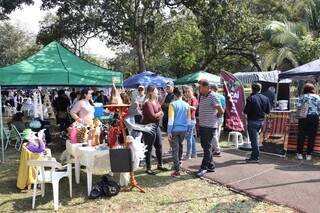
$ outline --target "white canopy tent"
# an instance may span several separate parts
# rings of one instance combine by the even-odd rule
[[[278,82],[280,71],[276,70],[272,71],[256,72],[238,72],[234,74],[236,78],[237,78],[241,81],[243,85],[250,84],[254,82],[260,81],[276,83]],[[290,80],[285,79],[280,82],[281,83],[290,83]]]

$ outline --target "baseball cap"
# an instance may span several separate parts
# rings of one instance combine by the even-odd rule
[[[139,89],[143,89],[144,90],[145,89],[143,85],[139,85],[138,88]]]

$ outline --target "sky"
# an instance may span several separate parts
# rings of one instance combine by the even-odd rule
[[[13,12],[9,15],[11,22],[12,23],[22,28],[26,31],[31,33],[35,35],[38,33],[40,27],[39,26],[39,21],[46,15],[47,11],[44,11],[40,10],[41,2],[41,0],[34,0],[34,4],[29,6],[25,5],[20,9],[18,9]],[[89,40],[84,50],[86,53],[98,56],[99,57],[106,58],[110,59],[115,57],[115,52],[113,51],[109,48],[101,41],[98,39],[94,38]]]

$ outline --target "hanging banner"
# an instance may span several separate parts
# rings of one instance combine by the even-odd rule
[[[245,98],[244,89],[240,81],[234,75],[230,73],[225,71],[221,71],[221,78],[223,82],[224,93],[226,98],[226,102],[225,117],[226,118],[225,125],[225,129],[231,131],[244,132],[245,128],[244,124],[245,120],[244,112],[245,102]]]

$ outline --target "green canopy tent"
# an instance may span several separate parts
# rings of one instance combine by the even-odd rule
[[[220,77],[216,75],[206,72],[202,71],[198,71],[198,72],[191,73],[180,78],[175,81],[175,84],[178,85],[185,85],[190,84],[197,83],[202,79],[206,79],[208,80],[210,84],[220,84]]]
[[[121,86],[123,81],[123,74],[120,72],[109,70],[96,65],[80,58],[57,42],[51,42],[37,53],[19,63],[0,68],[0,95],[1,93],[1,87],[6,86],[110,86],[114,83],[119,86]],[[2,110],[0,110],[2,153],[2,162],[4,159],[3,129],[2,116]],[[2,106],[1,99],[0,100],[0,106]]]
[[[123,79],[123,73],[106,69],[98,66],[80,58],[57,42],[52,42],[32,56],[16,64],[0,68],[0,85],[3,86],[111,86],[113,82],[121,86]]]

